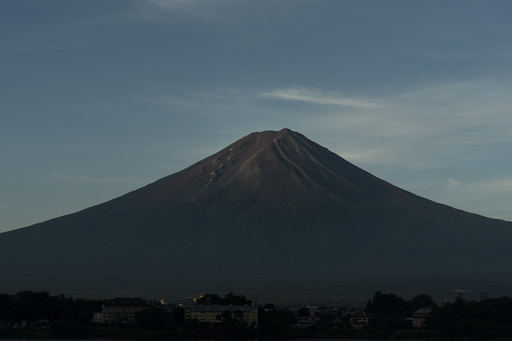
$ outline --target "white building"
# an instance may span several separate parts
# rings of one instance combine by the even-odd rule
[[[93,322],[98,323],[109,323],[116,322],[129,323],[134,322],[136,313],[148,308],[147,302],[139,298],[116,298],[114,299],[108,299],[104,301],[101,312],[94,313],[93,318]]]

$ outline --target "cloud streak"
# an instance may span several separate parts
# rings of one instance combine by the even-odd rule
[[[427,85],[405,92],[373,97],[367,96],[346,96],[341,92],[301,86],[275,88],[257,91],[219,88],[211,92],[187,92],[186,96],[170,97],[165,89],[137,99],[168,107],[172,107],[174,111],[207,118],[223,118],[235,123],[242,119],[255,119],[250,130],[289,128],[301,131],[349,160],[365,164],[398,165],[413,169],[434,169],[459,162],[465,162],[486,155],[480,151],[511,143],[512,117],[508,112],[512,104],[512,87],[503,82],[473,81]],[[309,105],[292,105],[295,103],[305,103]],[[286,103],[293,104],[286,108]]]
[[[269,98],[290,101],[298,101],[324,105],[331,105],[361,108],[380,108],[383,106],[375,101],[354,97],[347,97],[340,93],[332,91],[324,91],[316,88],[296,87],[288,87],[290,88],[275,89],[270,91],[262,92],[261,96],[265,98]]]
[[[136,180],[132,179],[108,178],[95,178],[84,176],[76,175],[72,175],[56,172],[54,172],[49,175],[56,179],[68,182],[85,183],[92,183],[96,184],[101,183],[108,183],[113,184],[120,183],[135,184],[140,185],[145,184],[145,181]]]
[[[308,106],[290,106],[294,121],[303,133],[351,162],[402,186],[407,185],[411,190],[422,189],[420,184],[432,177],[429,173],[451,172],[455,178],[454,169],[463,169],[465,179],[449,182],[450,187],[445,187],[446,191],[457,192],[470,184],[476,190],[502,195],[500,188],[508,188],[507,182],[494,186],[483,182],[477,190],[475,183],[484,171],[488,176],[497,177],[512,164],[504,159],[503,151],[512,147],[512,116],[509,111],[512,106],[512,85],[506,82],[485,80],[473,80],[461,82],[428,84],[406,91],[373,97],[365,95],[349,97],[337,92],[305,87],[285,87],[259,92],[260,98],[278,100],[277,110],[283,111],[283,103],[308,103]],[[395,175],[397,170],[401,172],[412,170],[421,178],[417,182]],[[442,179],[426,189],[442,187]]]
[[[465,210],[491,217],[501,216],[506,217],[510,208],[510,200],[512,196],[512,177],[510,176],[500,176],[493,178],[476,179],[476,180],[463,182],[455,179],[447,179],[442,191],[433,191],[434,200],[455,206],[459,208],[464,207]]]

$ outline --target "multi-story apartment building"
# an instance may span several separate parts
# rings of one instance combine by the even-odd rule
[[[107,323],[118,322],[129,323],[134,321],[136,313],[147,308],[148,307],[147,302],[139,298],[117,298],[113,299],[109,299],[105,300],[102,306],[102,312],[95,313],[93,317],[93,322],[100,323]]]
[[[192,320],[196,319],[200,322],[221,323],[223,313],[230,312],[232,317],[240,320],[246,322],[248,326],[253,327],[257,330],[258,322],[258,308],[254,305],[202,305],[185,305],[185,320]]]

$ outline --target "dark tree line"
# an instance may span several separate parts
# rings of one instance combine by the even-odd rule
[[[171,309],[167,309],[161,306],[157,305],[150,305],[148,308],[143,310],[136,313],[135,316],[134,326],[145,329],[158,329],[162,328],[169,329],[175,329],[179,325],[183,325],[184,319],[184,312],[182,308],[175,307]]]
[[[219,323],[201,323],[197,321],[184,321],[184,309],[176,306],[164,306],[152,301],[147,309],[137,312],[134,323],[118,325],[121,329],[110,329],[110,326],[92,326],[91,321],[93,313],[101,311],[102,301],[69,298],[62,295],[53,297],[47,292],[22,291],[16,294],[0,294],[0,337],[19,337],[24,335],[16,334],[19,329],[10,327],[23,321],[44,321],[47,334],[30,335],[30,337],[114,337],[112,330],[123,330],[132,333],[142,332],[147,335],[164,331],[170,335],[213,336],[290,337],[317,337],[321,336],[351,338],[412,338],[411,322],[406,319],[417,309],[431,307],[432,311],[426,319],[425,324],[416,336],[449,339],[481,339],[512,338],[512,298],[508,297],[485,299],[478,301],[465,301],[459,296],[455,301],[438,306],[429,295],[418,295],[408,301],[391,293],[376,292],[366,305],[366,312],[371,318],[368,327],[363,330],[351,330],[350,325],[350,316],[343,316],[342,320],[332,315],[320,315],[314,325],[305,329],[293,327],[297,320],[296,315],[287,309],[279,309],[271,304],[258,307],[258,329],[256,330],[240,319],[236,311],[219,314]],[[245,305],[253,303],[242,296],[237,296],[231,292],[223,297],[213,294],[204,295],[197,303],[225,305]],[[122,336],[130,337],[136,334],[127,334]],[[298,314],[307,313],[299,310]]]
[[[366,308],[368,313],[373,316],[371,320],[370,319],[369,329],[383,332],[387,332],[399,329],[406,329],[410,328],[410,322],[405,319],[410,316],[413,312],[421,308],[430,307],[434,306],[434,301],[429,295],[423,294],[416,296],[409,301],[407,301],[402,298],[391,293],[383,293],[377,290],[372,299],[369,300]]]
[[[275,336],[284,337],[292,336],[294,331],[291,325],[296,323],[297,319],[294,313],[286,309],[278,309],[272,304],[268,304],[262,307],[260,306],[258,310],[259,331],[261,336],[277,337]]]
[[[506,338],[512,337],[512,298],[507,297],[484,299],[480,301],[465,301],[460,295],[455,301],[438,306],[429,295],[419,295],[408,301],[391,293],[385,294],[379,291],[374,296],[368,303],[367,312],[373,315],[368,328],[372,333],[382,337],[393,335],[397,330],[410,329],[410,322],[405,319],[418,309],[425,307],[431,307],[432,311],[426,318],[423,330],[436,337],[454,339],[483,339]]]
[[[200,305],[249,305],[253,304],[253,301],[249,300],[243,295],[236,295],[232,292],[230,292],[223,297],[216,294],[206,294],[197,299],[195,304]]]
[[[512,298],[506,297],[486,299],[479,301],[466,301],[459,297],[454,302],[439,307],[435,307],[427,319],[426,324],[427,328],[438,331],[440,336],[452,338],[484,339],[489,339],[501,337],[506,338],[512,337]]]
[[[39,321],[44,320],[51,324],[60,323],[66,323],[74,325],[87,325],[90,321],[94,312],[101,311],[101,301],[88,300],[82,299],[72,299],[63,295],[57,296],[52,296],[47,292],[22,291],[14,295],[4,294],[0,294],[0,321],[7,324],[14,324],[23,321]]]

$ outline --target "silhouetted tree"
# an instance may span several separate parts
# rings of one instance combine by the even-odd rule
[[[469,338],[473,339],[478,338],[487,339],[512,336],[512,299],[505,297],[494,299],[486,299],[479,302],[471,301],[467,302],[462,299],[462,297],[458,297],[455,302],[446,304],[441,307],[434,307],[433,312],[426,318],[426,324],[429,329],[437,331],[441,337],[458,338]]]
[[[422,294],[416,296],[411,299],[410,304],[410,308],[411,312],[413,312],[419,309],[428,307],[432,307],[435,303],[431,296],[430,296],[426,294]]]
[[[205,305],[209,304],[214,305],[251,305],[253,302],[250,300],[246,299],[244,295],[235,295],[232,291],[222,297],[216,294],[206,294],[196,300],[196,305]]]
[[[277,308],[267,310],[260,307],[258,310],[258,319],[259,323],[258,328],[260,334],[263,335],[275,337],[277,336],[282,337],[286,337],[291,335],[293,330],[291,325],[296,323],[297,319],[294,313],[286,309],[275,309]],[[266,304],[265,307],[269,307]]]
[[[378,316],[404,316],[408,315],[410,311],[408,303],[402,298],[395,295],[391,293],[385,294],[378,290],[374,295],[373,299],[368,302],[367,307],[367,311]]]
[[[374,315],[370,321],[368,327],[371,329],[378,331],[378,330],[386,332],[394,330],[409,327],[406,319],[410,312],[410,305],[402,298],[390,293],[385,294],[378,290],[374,295],[373,299],[369,300],[367,306],[367,310],[369,313]]]
[[[140,311],[135,314],[135,319],[134,324],[140,327],[149,328],[157,328],[168,327],[170,328],[175,326],[175,322],[174,317],[172,313],[160,307],[153,306],[149,306],[148,308]]]

